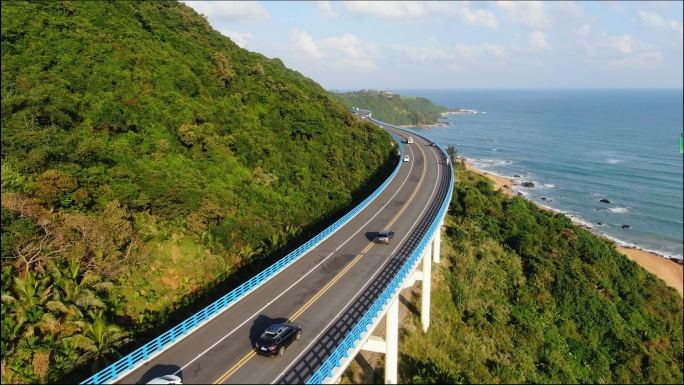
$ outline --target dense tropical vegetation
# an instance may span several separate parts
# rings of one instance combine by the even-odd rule
[[[682,299],[676,290],[617,251],[615,245],[572,223],[567,216],[543,210],[521,197],[510,198],[493,189],[491,181],[455,162],[456,184],[443,234],[442,265],[434,270],[432,300],[431,324],[427,333],[422,333],[419,314],[413,314],[412,323],[400,336],[400,380],[407,383],[682,383],[684,367],[683,324]]]
[[[336,92],[332,93],[345,107],[350,108],[354,107],[369,110],[371,110],[374,118],[395,125],[410,125],[414,126],[429,125],[435,124],[441,113],[451,111],[449,108],[437,105],[428,99],[421,97],[404,96],[387,91],[361,90],[359,91],[340,93]]]
[[[205,17],[176,1],[134,2],[2,1],[2,57],[2,383],[75,382],[165,330],[280,257],[304,239],[316,233],[382,183],[396,163],[391,136],[370,124],[361,122],[317,83],[284,66],[281,61],[243,50],[209,26]]]

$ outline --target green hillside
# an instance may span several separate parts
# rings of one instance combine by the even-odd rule
[[[676,290],[617,251],[615,245],[572,223],[567,216],[543,210],[521,197],[509,198],[493,190],[490,180],[455,163],[456,183],[442,239],[442,264],[433,271],[431,323],[427,333],[423,333],[418,311],[421,306],[418,292],[410,325],[400,334],[399,383],[435,384],[440,383],[664,383],[682,383],[684,370],[683,321],[682,298]]]
[[[347,108],[355,107],[372,111],[373,117],[379,120],[395,125],[411,125],[415,126],[435,124],[441,112],[453,111],[451,109],[441,106],[435,104],[426,98],[420,97],[404,96],[386,91],[361,90],[361,91],[342,93],[331,93]]]
[[[382,182],[396,163],[391,136],[371,124],[361,123],[320,85],[283,65],[282,61],[246,51],[210,27],[205,18],[183,4],[173,1],[138,2],[2,1],[2,382],[32,383],[77,380],[169,327],[279,258],[325,226]]]

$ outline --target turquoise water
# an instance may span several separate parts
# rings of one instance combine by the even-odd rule
[[[423,134],[443,145],[453,145],[479,170],[513,179],[519,184],[526,181],[533,182],[535,186],[530,188],[515,186],[514,190],[537,204],[565,213],[576,221],[623,246],[633,246],[665,256],[683,258],[683,158],[679,151],[679,139],[683,126],[683,90],[394,90],[398,94],[425,97],[445,107],[477,110],[475,114],[449,115],[446,120],[454,126],[412,130]],[[608,199],[611,203],[600,203],[599,199]]]

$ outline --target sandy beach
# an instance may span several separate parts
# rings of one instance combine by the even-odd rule
[[[664,280],[670,286],[674,288],[684,297],[684,266],[670,260],[639,249],[616,246],[617,250],[653,274]],[[466,161],[466,165],[467,169],[484,175],[495,182],[494,190],[501,190],[505,194],[511,197],[515,196],[511,188],[515,183],[510,179],[493,175],[473,169],[471,163]],[[546,208],[539,206],[541,208],[547,210]],[[575,223],[581,226],[581,224]]]
[[[493,190],[502,190],[503,193],[513,198],[515,195],[511,189],[512,186],[515,185],[515,182],[507,178],[492,175],[488,173],[473,169],[470,162],[466,161],[465,163],[468,170],[476,172],[486,176],[493,181],[495,185]]]

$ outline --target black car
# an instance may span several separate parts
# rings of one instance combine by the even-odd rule
[[[374,241],[376,243],[382,243],[389,244],[391,239],[393,238],[395,234],[393,231],[389,230],[383,230],[379,232]]]
[[[255,348],[256,354],[274,357],[278,355],[282,356],[289,346],[295,341],[300,340],[303,331],[299,325],[292,323],[283,323],[281,324],[273,324],[267,328],[256,343]]]

